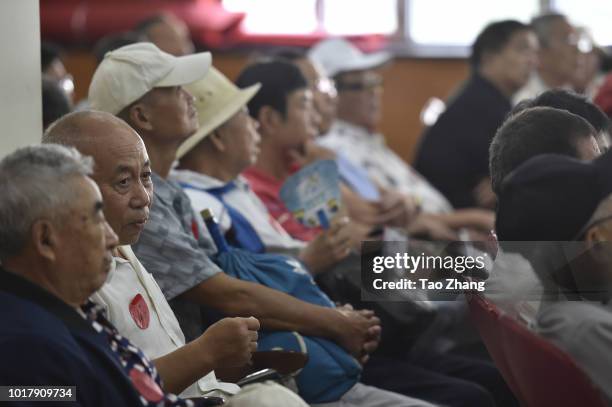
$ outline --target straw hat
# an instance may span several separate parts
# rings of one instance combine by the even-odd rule
[[[210,70],[203,79],[186,86],[186,89],[195,97],[195,105],[198,112],[199,127],[196,133],[185,141],[179,148],[177,152],[177,159],[181,158],[214,130],[220,126],[228,120],[244,106],[245,106],[262,86],[258,83],[244,89],[240,89],[219,71],[211,66]]]

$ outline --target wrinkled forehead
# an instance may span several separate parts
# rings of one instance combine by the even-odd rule
[[[539,42],[537,37],[535,33],[532,29],[528,28],[524,28],[515,31],[510,37],[502,49],[514,46],[520,46],[522,47],[527,46],[531,46],[535,47],[539,46]]]
[[[128,166],[136,168],[141,167],[148,161],[148,154],[144,142],[136,132],[128,125],[124,122],[118,121],[97,128],[97,134],[93,134],[91,138],[91,153],[94,157],[96,170],[96,174],[111,172],[116,172],[118,168]]]
[[[287,100],[288,104],[302,105],[312,100],[313,98],[313,94],[311,90],[307,87],[303,88],[296,89],[289,93]]]

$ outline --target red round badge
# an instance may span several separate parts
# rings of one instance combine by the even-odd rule
[[[152,402],[160,402],[163,398],[163,392],[159,386],[150,376],[143,372],[135,368],[132,368],[129,373],[130,378],[135,388],[147,401]]]
[[[129,305],[129,310],[132,317],[134,321],[139,328],[144,330],[144,329],[148,328],[150,320],[150,313],[146,302],[141,294],[137,294],[132,300]]]

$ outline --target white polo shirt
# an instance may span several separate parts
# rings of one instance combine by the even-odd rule
[[[366,170],[369,176],[373,181],[386,188],[392,188],[404,193],[419,197],[422,202],[422,207],[425,212],[432,213],[443,213],[452,211],[452,204],[432,185],[422,176],[396,154],[386,145],[384,137],[380,134],[368,132],[366,129],[341,120],[335,120],[329,132],[317,140],[319,144],[336,152],[341,153],[354,164]]]
[[[267,248],[299,249],[305,246],[304,242],[292,238],[284,229],[270,214],[264,204],[251,189],[245,177],[239,176],[235,181],[237,187],[224,195],[225,202],[241,213],[249,222]],[[198,213],[207,208],[212,210],[219,224],[221,230],[224,234],[231,228],[231,220],[223,204],[213,195],[202,190],[205,189],[223,187],[225,183],[213,177],[187,170],[173,170],[169,178],[181,185],[191,201],[193,209]],[[195,188],[184,187],[185,183]]]
[[[522,100],[534,98],[547,91],[553,89],[544,82],[537,72],[533,72],[528,81],[517,93],[515,93],[512,99],[514,105],[518,104]],[[558,88],[569,91],[574,91],[570,83],[563,85]]]
[[[138,260],[129,246],[122,246],[118,249],[129,260],[119,257],[115,257],[115,266],[111,269],[108,280],[102,288],[91,297],[93,301],[105,307],[109,319],[122,335],[126,337],[145,352],[149,358],[153,359],[166,355],[185,345],[185,338],[177,320],[162,292],[151,274],[147,272]],[[212,372],[199,380],[181,393],[181,397],[197,397],[216,390],[232,395],[240,391],[239,385],[217,381],[215,374]]]

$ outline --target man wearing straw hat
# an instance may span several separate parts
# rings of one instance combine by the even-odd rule
[[[306,243],[292,238],[270,214],[261,200],[252,192],[247,181],[239,174],[254,163],[259,153],[260,136],[256,129],[256,122],[249,116],[246,104],[260,88],[259,84],[240,90],[218,71],[213,66],[205,79],[189,86],[188,90],[197,96],[195,104],[199,112],[200,129],[181,146],[176,154],[180,161],[179,170],[172,171],[171,178],[180,183],[189,197],[195,210],[212,209],[228,239],[233,245],[255,252],[272,251],[276,250],[294,252],[313,274],[324,270],[343,258],[348,248],[347,230],[339,223],[326,232],[319,234],[313,241]]]
[[[355,356],[360,356],[372,342],[372,335],[378,331],[378,320],[350,310],[339,310],[310,304],[258,284],[238,280],[223,273],[208,257],[215,249],[199,217],[193,212],[188,198],[177,184],[167,179],[178,148],[197,128],[197,112],[193,106],[193,97],[178,83],[168,83],[164,80],[173,70],[163,70],[163,60],[169,57],[151,44],[135,44],[109,53],[97,69],[90,87],[89,96],[93,108],[115,114],[129,123],[141,135],[151,160],[151,177],[155,190],[149,218],[134,251],[147,270],[152,273],[174,310],[188,339],[197,337],[202,331],[201,305],[210,307],[226,315],[258,317],[264,328],[271,330],[295,331],[332,340]],[[399,406],[428,405],[422,402],[360,384],[355,381],[349,389],[329,389],[321,401],[325,403],[348,397],[353,405],[386,406]],[[206,71],[206,61],[202,61],[202,72]]]
[[[187,86],[188,90],[195,96],[201,128],[179,148],[180,169],[172,172],[170,177],[180,183],[191,199],[195,210],[211,208],[220,219],[221,229],[226,235],[239,234],[242,239],[260,239],[271,250],[276,246],[290,247],[284,230],[276,231],[276,227],[264,205],[251,190],[248,183],[239,173],[254,162],[258,153],[259,136],[245,107],[260,88],[259,82],[240,90],[218,71],[211,67],[210,73],[202,80]],[[401,362],[384,360],[374,357],[364,367],[364,378],[376,376],[380,384],[376,386],[405,394],[439,402],[446,405],[492,405],[486,391],[474,383],[454,379]],[[275,68],[297,72],[291,64],[282,63]],[[399,382],[409,386],[390,388]],[[242,244],[243,248],[250,250],[248,244]],[[223,192],[219,198],[215,192]],[[262,86],[271,86],[266,82]]]
[[[277,384],[254,385],[244,394],[236,384],[219,382],[213,369],[244,366],[250,362],[252,353],[257,347],[257,328],[259,324],[254,318],[226,318],[209,327],[204,333],[187,345],[179,324],[160,288],[132,252],[130,245],[136,242],[148,217],[151,202],[152,188],[148,156],[142,140],[124,121],[108,113],[92,111],[83,111],[66,115],[55,123],[43,136],[43,143],[63,144],[77,148],[82,154],[90,154],[96,162],[92,178],[98,185],[102,194],[105,217],[118,236],[120,246],[113,251],[114,260],[106,282],[91,298],[97,304],[103,307],[108,318],[122,335],[128,338],[151,358],[163,381],[163,388],[184,397],[212,396],[232,399],[232,406],[241,406],[232,396],[239,392],[247,405],[275,406],[274,401],[290,406],[305,406],[298,396]]]

